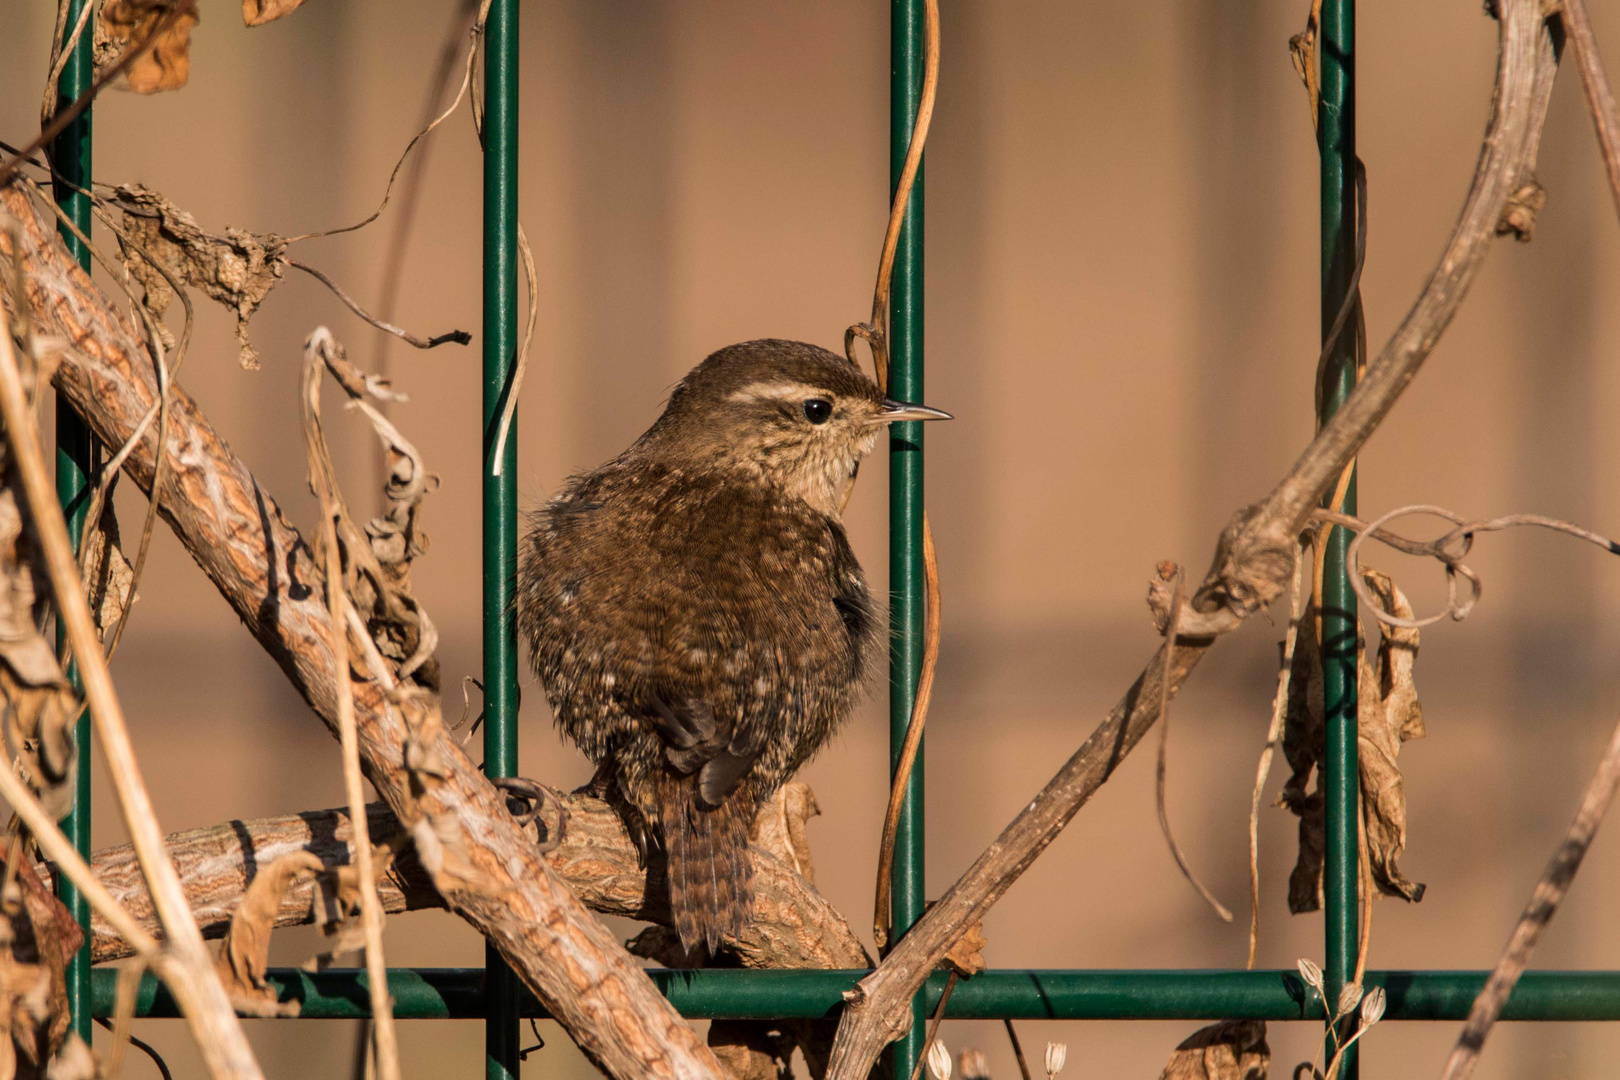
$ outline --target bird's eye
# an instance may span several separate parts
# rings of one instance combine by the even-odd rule
[[[833,407],[830,401],[820,398],[812,398],[806,400],[803,405],[804,415],[809,422],[816,425],[820,425],[826,423],[832,415]]]

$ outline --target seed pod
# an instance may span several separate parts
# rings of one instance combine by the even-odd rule
[[[990,1072],[985,1054],[981,1050],[966,1048],[959,1052],[958,1065],[962,1080],[990,1080]]]
[[[1045,1053],[1045,1070],[1049,1080],[1053,1080],[1062,1070],[1066,1061],[1067,1048],[1064,1042],[1048,1042]]]
[[[1386,993],[1383,987],[1376,987],[1366,996],[1361,1005],[1361,1019],[1364,1025],[1370,1026],[1378,1022],[1383,1017],[1387,1002]]]

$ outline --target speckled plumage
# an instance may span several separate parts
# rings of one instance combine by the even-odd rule
[[[621,797],[632,832],[666,852],[673,921],[685,948],[709,947],[746,925],[751,899],[747,835],[759,806],[825,743],[858,702],[878,624],[864,578],[837,513],[840,493],[881,429],[885,403],[876,385],[840,357],[812,345],[768,340],[733,346],[709,357],[677,386],[663,415],[629,450],[594,471],[577,477],[531,518],[519,555],[518,621],[561,729],[599,767],[598,780]],[[832,417],[819,425],[807,419],[808,395],[831,402]]]

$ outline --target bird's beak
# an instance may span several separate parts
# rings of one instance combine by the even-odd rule
[[[923,405],[886,399],[881,410],[872,422],[882,424],[905,421],[946,420],[954,418],[950,413]]]

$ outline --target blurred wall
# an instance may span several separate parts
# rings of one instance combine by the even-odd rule
[[[1307,440],[1318,320],[1315,151],[1304,95],[1286,56],[1306,3],[1160,0],[1126,4],[945,3],[943,83],[927,164],[928,400],[959,417],[930,431],[930,498],[944,580],[944,644],[929,740],[928,884],[942,891],[1088,733],[1154,649],[1142,584],[1163,557],[1201,572],[1227,515],[1263,495]],[[591,2],[523,5],[521,215],[539,266],[539,320],[518,430],[525,503],[619,450],[652,420],[669,385],[713,348],[752,336],[790,336],[836,347],[843,327],[866,314],[887,189],[887,6],[879,3]],[[1377,904],[1373,966],[1488,967],[1572,810],[1614,718],[1620,573],[1597,552],[1551,536],[1507,534],[1478,545],[1487,598],[1469,622],[1426,630],[1419,678],[1431,734],[1403,754],[1412,811],[1406,872],[1431,886],[1421,905]],[[1620,406],[1620,243],[1579,89],[1568,69],[1556,91],[1539,173],[1551,196],[1533,244],[1500,243],[1430,364],[1361,460],[1364,509],[1434,501],[1475,516],[1530,510],[1620,529],[1616,428],[1601,419]],[[369,214],[417,120],[453,3],[313,0],[287,20],[246,32],[232,3],[204,3],[188,88],[152,99],[109,93],[96,108],[96,176],[153,185],[205,224],[295,234],[346,224]],[[337,749],[170,536],[160,532],[125,645],[113,664],[164,826],[170,829],[342,802]],[[1489,104],[1496,29],[1475,3],[1361,2],[1361,149],[1370,177],[1370,243],[1364,282],[1371,344],[1380,346],[1430,271],[1467,188]],[[989,961],[998,966],[1240,966],[1245,929],[1218,923],[1180,880],[1156,832],[1149,760],[1131,760],[989,917]],[[1214,652],[1174,710],[1170,811],[1193,863],[1234,909],[1246,909],[1245,813],[1268,717],[1278,625],[1259,620]],[[180,379],[298,521],[313,521],[297,434],[297,346],[314,325],[331,324],[360,363],[376,366],[379,338],[308,277],[292,273],[252,323],[264,370],[237,370],[227,316],[202,304],[197,343]],[[478,670],[478,349],[389,347],[386,366],[412,400],[394,413],[445,483],[426,508],[433,545],[416,582],[441,631],[447,689]],[[480,161],[465,111],[435,136],[397,319],[420,333],[479,327]],[[810,831],[826,893],[864,925],[885,791],[883,707],[873,702],[807,773],[826,815]],[[1610,1076],[1620,1032],[1598,1025],[1505,1025],[1491,1038],[1481,1078]],[[1620,859],[1604,836],[1536,957],[1540,966],[1620,967],[1613,903]],[[1191,1023],[1030,1024],[1025,1045],[1065,1038],[1074,1075],[1153,1076]],[[53,4],[0,3],[0,136],[19,144],[34,131]],[[1320,917],[1289,918],[1283,903],[1294,825],[1271,809],[1262,817],[1263,966],[1321,956]],[[248,1027],[271,1075],[343,1074],[352,1059],[352,1024],[252,1022]],[[365,303],[377,303],[396,205],[369,229],[299,248]],[[483,950],[455,918],[423,913],[389,924],[391,964],[475,964]],[[1386,1024],[1364,1043],[1368,1077],[1436,1071],[1456,1025]],[[482,1066],[479,1024],[403,1024],[409,1075],[471,1075]],[[588,769],[553,733],[542,693],[526,683],[523,769],[571,785]],[[880,590],[885,572],[883,462],[871,462],[849,513],[856,547]],[[355,423],[331,425],[350,498],[363,510],[376,477],[372,436]],[[988,1050],[998,1078],[1016,1073],[995,1025],[951,1023],[945,1040]],[[138,1024],[184,1077],[201,1073],[178,1022]],[[583,1076],[586,1066],[553,1025],[529,1070]],[[1426,608],[1441,597],[1433,568],[1379,555]],[[1310,1029],[1275,1026],[1276,1076],[1314,1052]],[[1592,2],[1612,70],[1620,70],[1620,1]],[[98,775],[97,844],[124,838]],[[283,932],[273,959],[295,963],[314,949],[312,933]],[[125,523],[144,506],[125,490]]]

